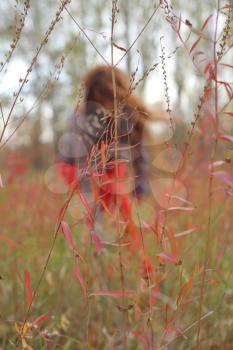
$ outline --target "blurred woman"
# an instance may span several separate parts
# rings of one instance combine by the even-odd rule
[[[59,141],[59,171],[69,184],[74,183],[79,177],[93,185],[93,178],[98,190],[98,198],[93,201],[101,208],[108,210],[114,209],[118,203],[120,213],[126,223],[125,232],[135,235],[136,229],[132,219],[131,210],[131,199],[132,195],[139,199],[148,194],[148,156],[142,144],[143,128],[150,115],[142,100],[132,93],[130,77],[120,69],[105,65],[101,65],[89,70],[84,77],[83,81],[84,93],[83,102],[76,109],[68,130]],[[122,188],[122,184],[129,176],[127,169],[132,166],[133,185],[129,188]],[[115,85],[113,81],[113,73],[115,78]],[[83,188],[85,193],[85,185]]]

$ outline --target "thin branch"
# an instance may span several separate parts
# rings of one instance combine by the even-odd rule
[[[105,58],[101,53],[98,48],[97,48],[89,37],[84,30],[73,16],[67,8],[65,5],[65,10],[72,20],[83,34],[88,41],[98,54],[109,67],[109,64]]]
[[[160,6],[161,5],[157,5],[154,10],[153,12],[140,31],[130,46],[123,55],[118,61],[115,65],[115,67],[119,65],[119,64],[123,59],[129,52],[133,47],[138,40],[141,36],[153,18]]]

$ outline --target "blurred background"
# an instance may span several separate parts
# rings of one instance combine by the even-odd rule
[[[111,61],[111,47],[110,43],[111,27],[111,2],[104,0],[73,0],[64,10],[61,18],[50,35],[47,43],[43,47],[13,110],[10,123],[4,136],[3,143],[13,133],[5,147],[20,150],[29,156],[34,167],[43,168],[53,161],[59,137],[64,131],[82,92],[80,80],[87,69],[99,63],[103,63],[103,59],[93,47],[92,42],[107,62]],[[199,28],[213,11],[215,7],[215,2],[198,0],[188,3],[182,0],[172,2],[176,15],[181,15],[177,9],[182,9],[182,25],[180,31],[182,38],[188,38],[187,45],[183,45],[161,9],[155,11],[156,4],[151,1],[147,2],[140,0],[126,1],[120,0],[118,4],[119,11],[114,33],[114,63],[119,61],[119,67],[134,75],[137,82],[155,63],[161,63],[161,40],[166,58],[165,63],[171,108],[179,127],[183,123],[190,123],[194,117],[194,107],[202,90],[205,77],[193,64],[188,52],[197,38],[194,33],[190,34],[190,27]],[[1,48],[0,96],[3,114],[7,115],[14,100],[14,94],[18,92],[20,81],[24,76],[59,6],[59,2],[46,0],[31,0],[20,39],[9,61],[5,63],[12,47],[12,39],[22,20],[23,4],[28,1],[1,1],[0,6],[2,20],[0,24]],[[153,111],[167,110],[161,65],[159,64],[138,86],[137,92],[145,99]],[[211,37],[213,33],[214,18],[211,18],[205,26],[205,40],[201,40],[197,49],[204,52],[206,59],[212,55]],[[148,21],[150,22],[126,56],[124,50],[129,48]],[[220,15],[220,22],[224,23],[226,17]],[[201,60],[196,64],[201,66]]]
[[[79,259],[60,232],[53,241],[56,222],[63,211],[68,189],[58,178],[55,163],[59,141],[64,134],[75,107],[82,98],[82,77],[89,68],[104,62],[111,62],[111,31],[112,1],[102,0],[0,0],[0,34],[1,38],[0,57],[0,203],[1,210],[0,255],[0,349],[18,348],[19,331],[32,295],[32,290],[41,285],[28,316],[30,323],[21,340],[29,342],[35,349],[121,349],[125,349],[122,342],[122,315],[129,315],[129,348],[138,350],[152,338],[149,328],[151,302],[153,306],[153,325],[157,349],[190,349],[195,347],[198,321],[201,315],[201,293],[206,297],[203,304],[202,343],[204,350],[233,349],[232,329],[233,325],[232,204],[232,141],[233,119],[232,90],[233,34],[232,13],[224,1],[182,0],[171,1],[172,9],[166,7],[167,1],[156,2],[141,0],[119,0],[114,33],[114,63],[131,74],[137,88],[136,92],[146,101],[157,121],[149,127],[152,134],[145,145],[151,156],[151,198],[140,202],[132,200],[133,218],[145,237],[145,251],[132,252],[124,248],[123,263],[119,262],[119,249],[109,244],[99,248],[100,243],[86,224],[86,209],[77,195],[71,199],[64,219],[69,226],[75,245],[84,259]],[[168,192],[176,193],[169,203],[174,207],[167,214],[167,225],[172,234],[166,237],[166,254],[177,250],[180,261],[162,263],[157,258],[162,250],[160,232],[165,226],[163,213],[168,201]],[[120,299],[94,295],[96,291],[121,290],[121,267],[124,266],[126,289],[135,291],[137,297],[127,299],[128,304],[122,306]],[[109,240],[116,239],[116,221],[105,212],[103,226]],[[213,58],[219,51],[218,83],[213,74]],[[168,108],[175,123],[175,134],[171,133]],[[152,285],[148,287],[148,265],[150,270]],[[185,153],[185,165],[179,169],[180,161]],[[219,42],[216,48],[213,43],[215,34]],[[216,99],[219,118],[215,118]],[[51,251],[51,259],[47,267],[46,260]],[[158,123],[167,120],[165,129]],[[217,170],[217,177],[213,180],[212,171]],[[215,30],[218,12],[218,31]],[[219,143],[214,141],[219,132]],[[180,180],[175,188],[174,180]],[[24,349],[33,349],[23,344]]]

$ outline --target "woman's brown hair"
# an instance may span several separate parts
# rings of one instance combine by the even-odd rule
[[[88,102],[93,102],[99,104],[108,109],[114,110],[114,92],[112,78],[112,67],[105,65],[99,65],[94,68],[89,70],[83,78],[85,92],[84,99],[84,103],[88,106]],[[130,93],[130,76],[125,72],[119,69],[114,67],[115,82],[116,88],[116,96],[119,109],[120,108],[127,106],[134,110],[133,116],[135,121],[135,128],[138,132],[142,131],[145,122],[149,117],[150,113],[149,111],[143,102],[139,97],[132,93]]]

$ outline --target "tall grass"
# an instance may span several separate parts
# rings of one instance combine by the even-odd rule
[[[60,195],[48,190],[44,173],[35,173],[28,162],[15,152],[3,154],[2,170],[0,251],[1,261],[1,295],[0,336],[2,349],[139,349],[229,349],[233,348],[232,329],[233,319],[232,314],[233,288],[231,259],[232,229],[232,215],[231,211],[233,179],[229,153],[232,148],[232,135],[224,130],[222,118],[232,118],[232,83],[224,70],[233,68],[227,60],[232,48],[232,20],[233,6],[217,4],[216,11],[208,16],[200,28],[193,28],[192,21],[177,15],[166,0],[160,2],[130,47],[122,50],[124,57],[134,45],[154,16],[159,15],[169,24],[203,79],[203,90],[187,132],[178,137],[177,126],[172,112],[166,68],[166,60],[164,39],[160,40],[161,54],[160,60],[150,68],[137,80],[133,73],[129,95],[156,69],[162,68],[169,124],[172,130],[172,138],[163,144],[165,166],[156,172],[152,166],[150,178],[151,193],[149,198],[138,203],[130,192],[129,198],[132,202],[135,228],[140,234],[140,246],[131,250],[124,236],[125,223],[120,214],[118,192],[115,211],[105,207],[103,214],[103,231],[107,232],[109,238],[104,240],[94,228],[99,198],[95,197],[99,168],[103,167],[108,147],[114,147],[116,162],[118,162],[118,140],[117,121],[119,117],[119,108],[125,101],[117,101],[117,95],[114,71],[114,35],[120,10],[117,0],[113,0],[111,24],[111,61],[114,98],[114,114],[115,130],[113,144],[99,150],[94,148],[87,163],[87,169],[65,193]],[[40,52],[46,44],[63,11],[68,14],[100,56],[105,60],[68,9],[68,1],[62,1],[54,19],[40,44],[8,112],[2,111],[3,128],[0,143],[5,146],[7,141],[4,137],[17,101]],[[94,210],[90,205],[80,187],[80,182],[88,173],[91,179],[95,204]],[[180,157],[174,171],[169,171],[169,165],[177,151]],[[148,149],[152,159],[162,149],[152,144]],[[211,49],[210,57],[200,47],[202,40],[206,40]],[[213,18],[213,29],[210,36],[204,31]],[[11,60],[14,52],[10,51],[3,66]],[[25,4],[22,23],[28,15],[28,8]],[[222,28],[218,17],[222,16],[226,19]],[[220,90],[225,92],[224,99],[220,98]],[[119,176],[116,172],[116,184],[118,189]],[[54,182],[60,181],[55,175]]]

